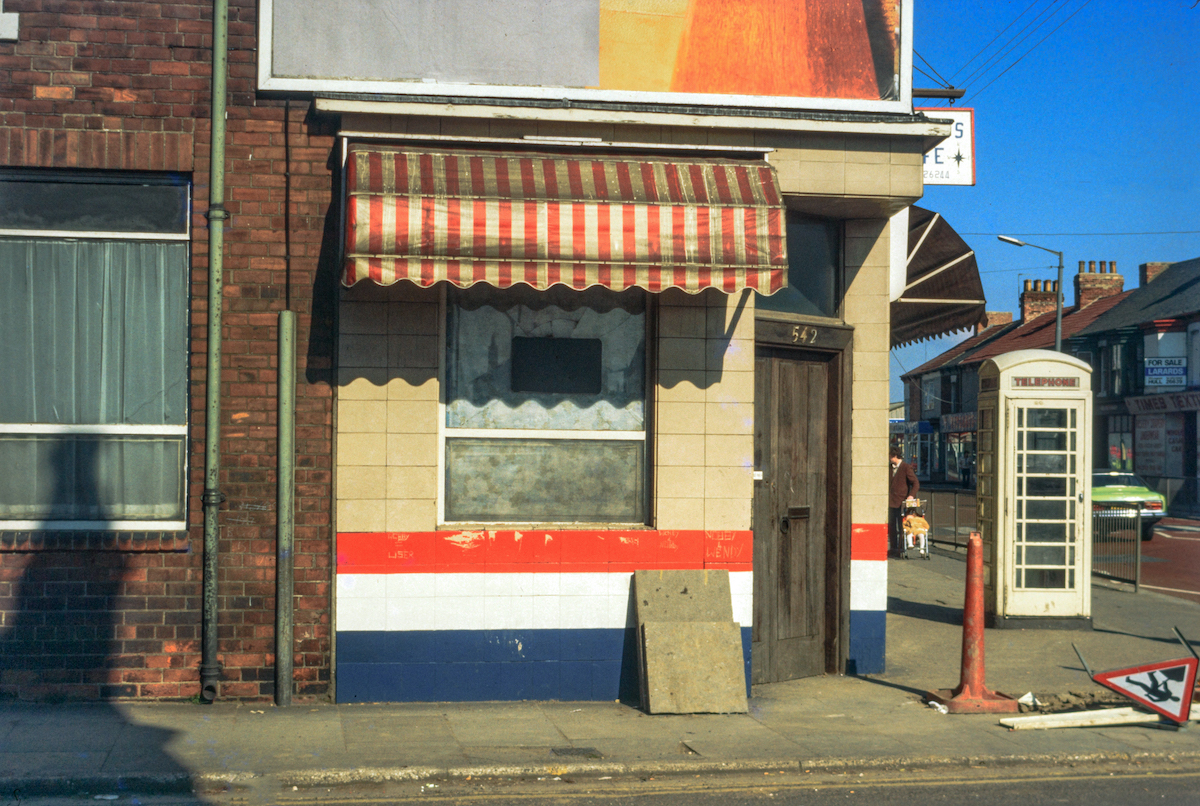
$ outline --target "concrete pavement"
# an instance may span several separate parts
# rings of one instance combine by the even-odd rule
[[[821,677],[755,687],[748,715],[650,716],[621,703],[557,702],[354,705],[298,704],[282,710],[267,704],[0,704],[0,793],[63,794],[209,790],[251,784],[265,788],[455,777],[655,774],[749,770],[819,770],[990,763],[1052,764],[1106,759],[1169,758],[1200,763],[1200,726],[1181,731],[1142,726],[1009,732],[991,715],[944,715],[922,703],[926,690],[953,687],[959,682],[964,564],[962,556],[937,552],[932,560],[889,560],[888,671],[869,677]],[[1094,630],[986,630],[987,686],[1016,697],[1028,692],[1060,702],[1116,699],[1083,673],[1071,645],[1075,642],[1096,671],[1186,656],[1171,627],[1200,642],[1200,604],[1149,593],[1134,594],[1096,584],[1093,595]]]

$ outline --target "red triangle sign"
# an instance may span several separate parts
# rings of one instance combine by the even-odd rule
[[[1189,719],[1198,663],[1197,657],[1163,661],[1130,668],[1099,673],[1092,677],[1095,681],[1178,723],[1185,723]]]

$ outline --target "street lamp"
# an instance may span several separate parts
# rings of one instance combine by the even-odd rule
[[[1063,252],[1025,242],[1011,236],[999,235],[998,240],[1020,247],[1029,246],[1049,252],[1058,256],[1058,273],[1056,291],[1055,350],[1061,352],[1061,331],[1063,300],[1062,284],[1063,266]]]

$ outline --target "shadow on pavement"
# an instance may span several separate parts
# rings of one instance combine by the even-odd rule
[[[941,605],[909,601],[897,597],[889,596],[887,600],[887,612],[930,621],[961,626],[963,617],[962,607],[952,607]]]

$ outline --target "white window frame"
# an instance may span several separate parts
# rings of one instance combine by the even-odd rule
[[[101,425],[79,424],[0,423],[0,434],[56,434],[184,436],[182,477],[184,481],[183,505],[186,517],[180,520],[152,520],[60,521],[0,519],[0,531],[102,531],[185,531],[187,527],[187,490],[190,473],[190,451],[187,444],[189,424],[144,426],[115,424]],[[187,229],[182,233],[149,233],[141,232],[8,229],[0,228],[0,238],[13,237],[39,239],[51,241],[72,240],[168,241],[191,242],[191,193],[186,194],[186,215]],[[184,302],[190,311],[190,299]],[[182,334],[182,338],[188,339],[188,334]]]
[[[650,404],[653,381],[650,375],[651,325],[652,307],[648,298],[645,315],[647,368],[645,375],[645,428],[641,431],[588,431],[582,430],[449,428],[446,424],[447,400],[447,329],[449,310],[449,297],[446,284],[442,282],[439,297],[438,358],[438,376],[439,388],[438,411],[437,520],[439,525],[451,528],[482,527],[489,529],[522,528],[577,528],[584,527],[611,528],[647,528],[646,522],[606,522],[599,524],[563,521],[543,522],[500,522],[450,521],[446,519],[446,440],[451,438],[526,439],[560,439],[610,441],[642,441],[646,447],[644,454],[646,478],[650,479],[650,429],[651,413]],[[652,485],[647,484],[644,492],[647,520],[653,510]]]

